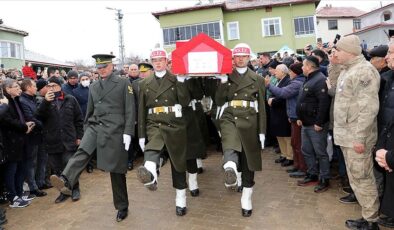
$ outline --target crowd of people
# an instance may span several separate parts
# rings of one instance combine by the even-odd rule
[[[345,224],[349,229],[379,229],[378,224],[394,228],[393,181],[394,155],[392,134],[394,129],[394,42],[363,51],[358,36],[351,35],[342,38],[330,47],[306,45],[303,56],[285,54],[273,57],[268,53],[259,53],[257,58],[251,59],[252,52],[248,44],[240,43],[232,49],[234,71],[230,74],[200,77],[176,76],[171,73],[171,63],[165,50],[156,48],[150,55],[150,62],[132,63],[117,71],[112,63],[113,55],[94,55],[97,70],[82,72],[74,70],[62,74],[58,68],[48,68],[42,73],[31,72],[28,65],[22,70],[1,71],[0,127],[1,131],[0,166],[1,173],[0,184],[1,199],[12,208],[25,208],[37,197],[47,196],[45,190],[55,186],[60,192],[54,203],[61,203],[70,198],[74,201],[80,200],[79,177],[83,170],[92,173],[95,163],[99,169],[111,172],[114,206],[118,210],[116,220],[121,221],[128,216],[128,202],[125,173],[133,168],[135,156],[144,155],[144,161],[137,171],[138,178],[148,190],[156,191],[161,168],[168,159],[170,163],[173,185],[176,191],[176,215],[186,215],[186,188],[192,196],[200,196],[197,175],[203,172],[202,160],[207,156],[207,148],[213,141],[223,153],[223,163],[225,187],[242,193],[241,200],[241,214],[245,217],[252,216],[252,199],[255,171],[262,171],[261,150],[271,145],[279,155],[275,162],[286,170],[291,178],[299,178],[297,186],[313,186],[316,193],[326,192],[330,187],[330,180],[339,180],[343,191],[348,194],[338,200],[344,204],[359,203],[362,209],[362,218],[355,220],[347,220]],[[0,208],[0,226],[6,222],[5,210]],[[24,192],[24,182],[29,190]]]

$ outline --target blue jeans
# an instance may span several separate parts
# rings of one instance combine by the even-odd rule
[[[23,192],[24,174],[23,165],[22,161],[16,161],[14,162],[9,162],[5,163],[4,177],[6,188],[8,192],[7,199],[11,202],[14,198],[16,196],[22,197]]]
[[[30,192],[38,189],[38,187],[36,183],[35,174],[37,162],[37,159],[38,145],[29,144],[27,145],[26,146],[26,159],[24,159],[23,164],[24,172],[26,181],[29,187]]]
[[[337,159],[338,163],[338,170],[339,176],[344,177],[348,176],[347,175],[345,162],[342,150],[341,150],[340,146],[336,145],[335,145],[334,141],[333,132],[332,130],[329,130],[330,135],[332,136],[333,148],[333,159]]]
[[[35,174],[36,179],[36,183],[38,187],[40,187],[44,186],[46,179],[45,181],[46,173],[46,168],[48,159],[48,155],[45,149],[43,144],[42,144],[38,146],[37,159],[36,176]]]
[[[311,175],[319,175],[319,170],[320,172],[320,179],[330,179],[330,167],[329,158],[328,154],[326,150],[327,146],[327,128],[322,128],[324,129],[318,132],[314,130],[314,126],[302,126],[302,145],[301,147],[304,158],[308,168],[307,173]],[[318,168],[319,166],[320,170]]]

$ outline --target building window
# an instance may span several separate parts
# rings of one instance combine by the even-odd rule
[[[239,34],[239,23],[237,22],[228,22],[227,25],[227,30],[228,40],[233,40],[240,39]]]
[[[328,20],[328,29],[331,30],[338,30],[338,21],[336,20]]]
[[[22,45],[19,43],[9,42],[5,41],[1,41],[0,44],[0,58],[13,58],[22,59]]]
[[[282,35],[281,18],[279,17],[277,18],[268,18],[262,19],[262,28],[263,36],[273,36]]]
[[[219,22],[214,22],[210,23],[205,23],[192,25],[182,26],[170,28],[163,28],[163,33],[164,45],[172,45],[176,43],[176,41],[183,40],[189,40],[194,37],[200,33],[204,33],[214,39],[221,39],[222,37],[220,31],[220,27]]]
[[[357,30],[361,29],[361,20],[359,19],[353,19],[353,28]]]
[[[391,18],[392,16],[390,11],[385,11],[383,14],[383,19],[384,21],[388,21],[392,19]]]
[[[295,35],[307,35],[314,34],[315,32],[314,24],[314,20],[313,16],[310,16],[306,17],[294,18]]]

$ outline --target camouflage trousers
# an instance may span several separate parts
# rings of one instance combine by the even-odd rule
[[[373,165],[372,146],[366,146],[364,153],[360,154],[355,152],[353,148],[350,148],[341,146],[343,153],[346,165],[349,182],[355,194],[358,201],[362,208],[362,217],[368,221],[374,222],[378,219],[379,202],[378,193],[375,179],[373,169]]]

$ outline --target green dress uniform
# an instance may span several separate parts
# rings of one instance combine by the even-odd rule
[[[224,153],[224,162],[234,159],[227,159],[227,151],[234,151],[246,157],[238,167],[242,167],[242,183],[244,187],[252,187],[254,183],[253,178],[246,182],[244,177],[248,175],[244,170],[255,171],[260,171],[262,167],[260,148],[259,134],[265,134],[266,127],[265,104],[264,95],[265,97],[265,88],[264,79],[260,77],[255,73],[249,69],[242,75],[235,70],[229,75],[227,83],[220,84],[216,92],[216,104],[221,107],[220,118],[220,128]],[[246,159],[247,164],[244,163]]]
[[[111,173],[111,179],[114,203],[117,210],[124,210],[128,208],[128,200],[125,173],[127,172],[127,159],[128,155],[123,142],[123,134],[134,136],[134,131],[135,115],[133,90],[128,79],[121,78],[113,73],[104,80],[100,80],[95,82],[90,86],[87,113],[85,119],[85,132],[80,145],[77,151],[69,161],[62,174],[68,181],[72,188],[78,180],[79,176],[92,157],[94,152],[97,151],[97,167]]]
[[[167,71],[162,78],[152,75],[140,81],[139,103],[138,116],[138,127],[139,138],[147,138],[147,144],[145,145],[144,160],[156,162],[157,167],[159,164],[158,152],[162,151],[164,147],[167,149],[172,164],[176,172],[183,173],[186,171],[187,134],[186,127],[186,121],[183,115],[176,117],[176,105],[180,105],[182,108],[187,107],[190,102],[190,96],[186,84],[178,81],[175,76]]]

